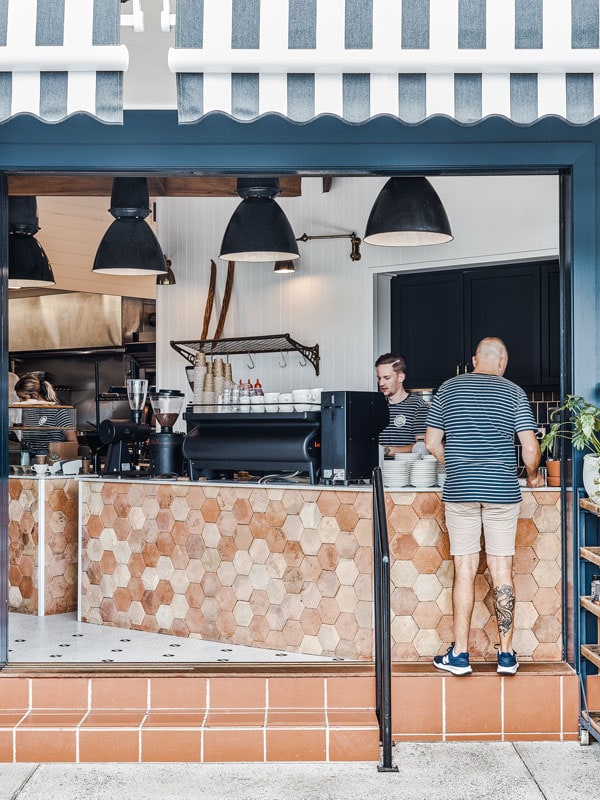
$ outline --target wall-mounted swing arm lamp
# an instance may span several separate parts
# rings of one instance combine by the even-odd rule
[[[360,249],[361,243],[361,239],[353,232],[345,234],[319,235],[309,235],[304,233],[295,240],[305,242],[312,240],[333,239],[347,238],[351,239],[351,250],[350,257],[352,261],[358,261],[362,258]]]
[[[152,230],[145,220],[150,213],[149,197],[146,178],[120,177],[113,179],[110,212],[116,219],[109,227],[99,245],[93,267],[93,272],[117,275],[141,275],[162,274],[167,272],[167,267],[161,246]]]
[[[8,261],[9,268],[8,287],[18,289],[53,286],[56,282],[47,256],[41,245],[34,236],[39,229],[37,210],[37,201],[35,196],[10,196],[8,204],[9,256]]]

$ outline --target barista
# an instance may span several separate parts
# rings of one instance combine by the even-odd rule
[[[396,453],[411,452],[417,440],[424,440],[426,421],[429,408],[425,402],[405,389],[404,384],[406,377],[406,363],[402,356],[391,353],[380,355],[375,364],[379,391],[386,397],[389,411],[389,424],[384,428],[379,437],[379,444],[383,446],[385,456],[393,458]]]
[[[72,427],[72,418],[66,409],[58,407],[54,409],[48,406],[59,405],[58,398],[54,389],[49,381],[42,380],[33,374],[29,373],[20,378],[15,385],[14,390],[20,402],[31,405],[31,409],[23,407],[23,424],[22,441],[23,447],[27,449],[34,455],[47,455],[49,451],[49,443],[66,441],[77,442],[76,433]]]

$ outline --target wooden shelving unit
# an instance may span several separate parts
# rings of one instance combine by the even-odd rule
[[[575,620],[575,642],[577,671],[580,677],[580,702],[579,727],[581,744],[588,744],[590,735],[600,743],[600,710],[589,709],[587,703],[587,679],[588,675],[597,673],[600,668],[600,646],[598,633],[600,622],[600,604],[592,603],[590,596],[583,593],[589,588],[592,574],[600,569],[600,507],[581,495],[583,490],[579,490],[578,537],[578,563],[575,572],[575,589],[579,597],[579,610]]]

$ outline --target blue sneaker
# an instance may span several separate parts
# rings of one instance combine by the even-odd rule
[[[497,673],[513,675],[517,672],[519,665],[516,652],[505,652],[499,651],[497,655],[498,662]]]
[[[455,675],[463,675],[470,674],[472,671],[469,661],[469,652],[464,652],[458,654],[454,653],[454,643],[452,643],[445,654],[440,656],[435,656],[433,660],[433,666],[439,669],[447,671]]]

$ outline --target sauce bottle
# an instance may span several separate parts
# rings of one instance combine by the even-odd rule
[[[254,395],[259,396],[264,396],[264,393],[260,381],[257,379],[256,383],[254,385]]]

